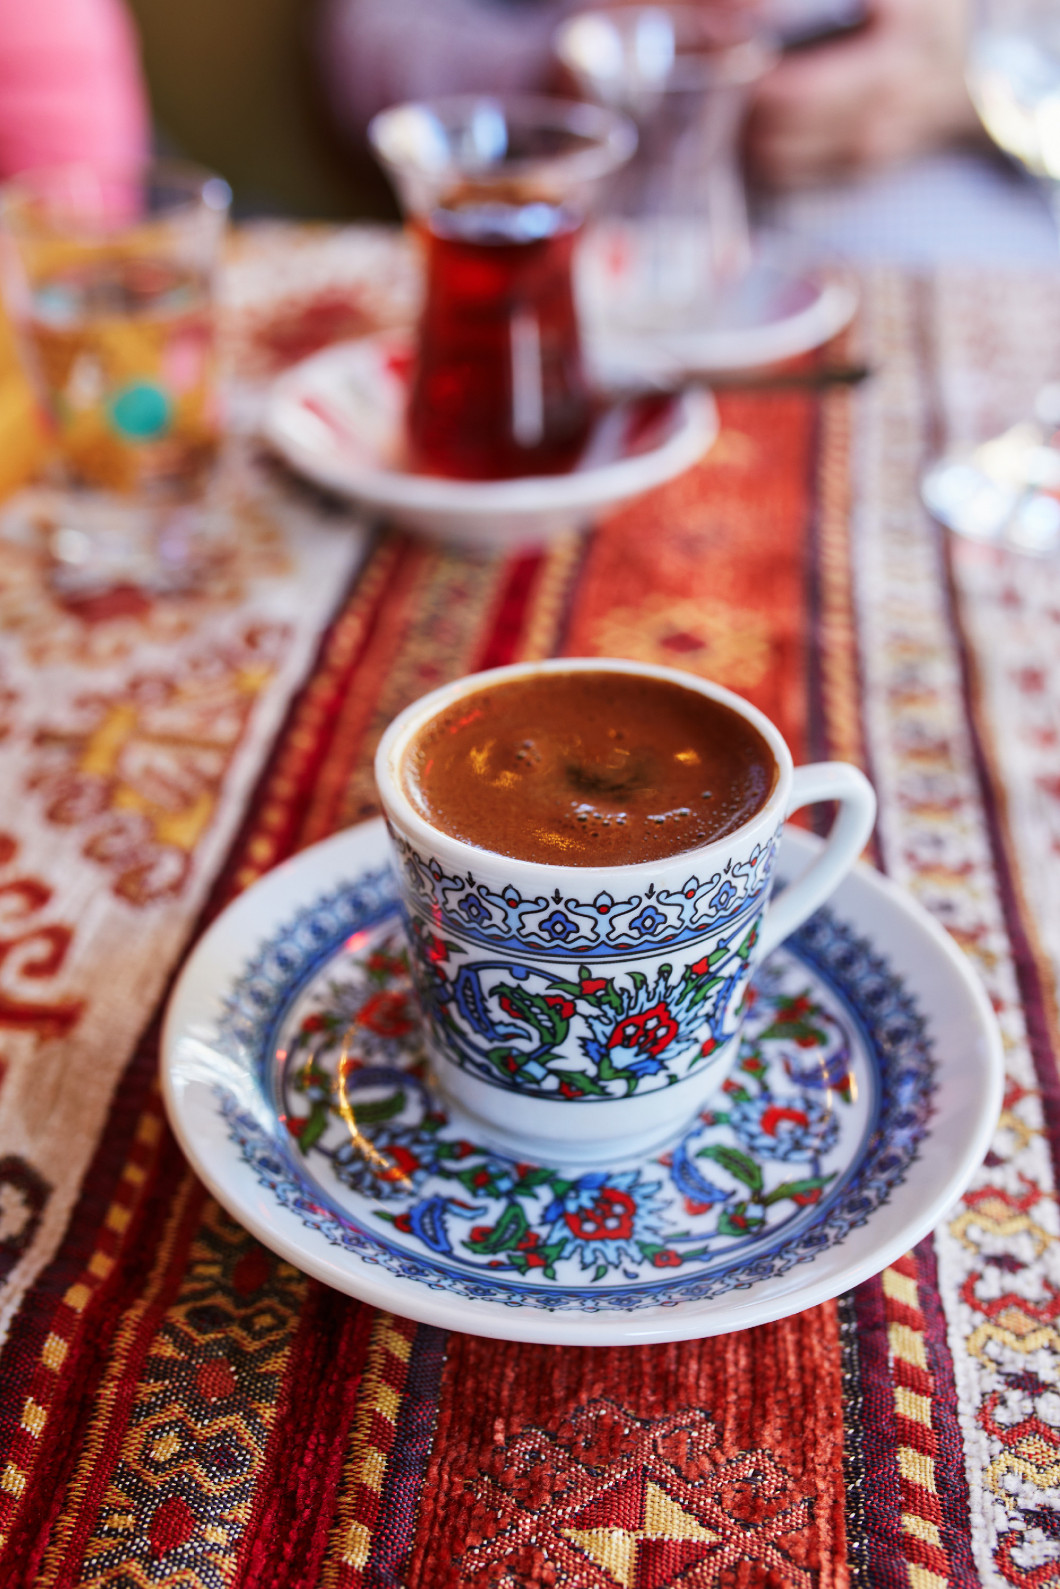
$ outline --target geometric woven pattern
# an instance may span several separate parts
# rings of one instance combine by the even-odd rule
[[[483,1509],[496,1512],[500,1527],[459,1558],[464,1580],[470,1584],[496,1582],[496,1569],[529,1573],[535,1555],[548,1561],[558,1580],[629,1589],[665,1589],[676,1583],[688,1588],[719,1582],[735,1567],[803,1589],[810,1589],[814,1577],[784,1548],[805,1530],[811,1502],[769,1452],[723,1452],[713,1420],[698,1409],[653,1420],[637,1420],[606,1399],[576,1408],[559,1437],[535,1428],[520,1430],[498,1450],[474,1489]],[[525,1491],[532,1474],[541,1481],[546,1471],[553,1497],[546,1508],[535,1506]],[[618,1435],[620,1456],[607,1460]]]
[[[918,284],[892,272],[866,282],[859,322],[833,356],[864,359],[875,373],[860,389],[724,392],[720,440],[704,463],[586,533],[516,554],[464,553],[382,530],[357,572],[349,517],[249,459],[243,529],[209,587],[183,602],[139,597],[74,610],[57,601],[46,562],[24,541],[0,558],[0,1581],[4,1589],[136,1584],[201,1589],[502,1589],[835,1589],[1060,1587],[1060,1095],[1056,993],[1060,943],[1060,568],[943,540],[916,504],[918,471],[943,437],[1001,429],[1037,380],[1060,367],[1060,299],[1051,280],[1011,287],[969,274]],[[799,761],[835,755],[866,766],[881,796],[875,859],[938,919],[979,970],[1002,1027],[1008,1073],[1004,1110],[989,1156],[960,1204],[919,1247],[842,1299],[739,1334],[662,1346],[570,1350],[497,1342],[418,1326],[331,1292],[268,1253],[220,1211],[182,1161],[156,1096],[158,1010],[184,950],[218,909],[288,854],[376,811],[371,759],[386,722],[425,690],[465,672],[526,657],[617,652],[686,668],[737,688],[778,723]],[[313,293],[372,324],[406,312],[410,266],[398,245],[373,237],[370,293],[353,235],[339,251],[301,235],[283,269],[275,233],[235,299],[251,306],[231,335],[247,385],[314,336]]]

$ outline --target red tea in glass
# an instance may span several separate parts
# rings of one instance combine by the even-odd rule
[[[425,249],[426,292],[408,412],[407,435],[411,465],[426,473],[481,481],[564,472],[574,466],[589,436],[593,405],[582,361],[572,277],[573,249],[592,194],[600,180],[630,156],[637,138],[628,120],[600,107],[527,97],[466,96],[391,108],[373,119],[368,132],[376,152],[393,177]]]
[[[572,468],[587,439],[591,417],[590,393],[583,369],[571,271],[579,218],[560,208],[537,202],[520,208],[492,205],[437,211],[422,230],[427,256],[427,288],[408,414],[408,442],[413,465],[425,472],[472,480],[561,472]]]

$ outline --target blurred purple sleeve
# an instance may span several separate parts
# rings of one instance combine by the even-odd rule
[[[320,70],[328,100],[341,128],[354,140],[362,141],[366,124],[379,109],[404,100],[459,92],[530,90],[546,87],[550,73],[550,38],[555,27],[566,13],[576,8],[580,0],[326,0],[320,18],[317,41]]]

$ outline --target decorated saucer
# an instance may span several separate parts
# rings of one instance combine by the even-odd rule
[[[491,1151],[441,1099],[423,1053],[382,821],[373,821],[334,836],[278,867],[228,908],[194,950],[170,1002],[163,1042],[163,1081],[170,1120],[194,1168],[232,1215],[289,1262],[339,1290],[423,1322],[488,1336],[561,1344],[623,1344],[706,1336],[782,1317],[834,1296],[881,1269],[928,1232],[963,1190],[987,1148],[1002,1101],[1002,1049],[994,1017],[973,972],[946,934],[902,891],[863,866],[840,886],[830,905],[774,953],[755,975],[739,1061],[724,1087],[666,1154],[603,1170],[516,1162]],[[818,841],[789,830],[778,862],[781,878],[801,872]],[[601,988],[586,970],[561,997],[599,1002]],[[617,1016],[616,1040],[637,1047],[639,1034]]]
[[[404,463],[404,419],[412,354],[410,335],[395,330],[329,348],[289,369],[273,386],[261,425],[263,436],[287,464],[316,483],[390,515],[423,534],[463,544],[499,548],[538,543],[558,533],[592,522],[604,509],[664,483],[700,460],[717,435],[718,419],[712,396],[701,390],[615,402],[601,411],[578,466],[564,474],[493,481],[465,481],[413,473]]]

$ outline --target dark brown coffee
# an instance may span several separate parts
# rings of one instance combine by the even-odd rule
[[[440,712],[417,734],[404,758],[403,784],[412,805],[435,828],[478,847],[529,861],[580,866],[630,864],[681,853],[733,832],[763,808],[779,775],[774,755],[762,735],[739,713],[699,693],[663,679],[601,670],[544,673],[485,686]]]

